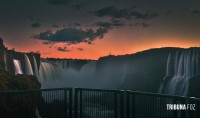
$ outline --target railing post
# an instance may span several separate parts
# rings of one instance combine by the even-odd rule
[[[124,118],[124,91],[120,91],[120,106],[121,110],[119,111],[121,111],[120,118]]]
[[[126,91],[126,118],[130,118],[130,98],[129,91]]]
[[[73,103],[72,98],[72,87],[69,91],[69,118],[72,118],[72,101]]]
[[[136,94],[134,93],[130,95],[132,95],[132,114],[133,118],[135,118],[136,117],[135,112],[136,114],[136,109],[135,98]]]
[[[79,89],[77,88],[75,88],[75,97],[74,95],[75,99],[75,103],[74,104],[75,106],[74,111],[75,109],[74,114],[74,118],[78,118],[78,95]]]
[[[80,90],[80,118],[82,118],[82,114],[83,116],[82,112],[83,112],[82,109],[83,111],[82,106],[82,90]]]
[[[64,117],[67,118],[67,111],[68,113],[67,106],[67,91],[68,90],[64,89]]]
[[[118,104],[117,97],[118,92],[114,92],[114,101],[115,107],[114,105],[115,109],[115,118],[118,118],[118,107],[117,102]]]

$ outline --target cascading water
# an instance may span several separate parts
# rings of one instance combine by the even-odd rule
[[[13,59],[14,64],[15,68],[15,75],[19,74],[23,74],[20,61],[18,60]]]
[[[128,68],[128,67],[127,64],[123,65],[122,70],[122,75],[120,83],[122,84],[125,80],[127,74]]]
[[[25,74],[28,75],[33,75],[33,71],[31,63],[28,56],[25,54],[24,53],[25,59]]]
[[[95,73],[96,67],[96,61],[92,61],[84,65],[83,66],[80,71],[82,73],[88,73],[89,71],[90,74]]]
[[[38,77],[39,77],[38,68],[36,59],[34,55],[33,56],[34,69],[34,75]]]
[[[93,82],[98,80],[96,78],[95,80],[96,65],[96,61],[85,62],[83,63],[79,63],[74,60],[58,60],[56,61],[46,62],[42,62],[40,68],[39,74],[40,78],[42,82],[42,88],[48,88],[67,87],[92,87],[97,85],[93,84],[98,82]],[[52,71],[56,74],[56,79],[54,76],[52,79],[52,75],[49,75],[53,72]],[[47,79],[49,81],[42,81]],[[80,69],[78,69],[76,68],[80,67]]]
[[[56,71],[53,65],[49,63],[43,62],[42,61],[40,65],[39,76],[39,80],[40,82],[44,82],[46,80],[54,80],[56,77]]]
[[[167,65],[166,74],[160,87],[159,90],[160,93],[169,94],[175,95],[188,96],[189,82],[190,79],[200,74],[199,67],[199,50],[193,49],[188,49],[181,52],[177,51],[175,54],[170,53],[168,57]]]
[[[5,66],[5,70],[8,71],[7,64],[7,60],[6,51],[4,51],[4,58]]]

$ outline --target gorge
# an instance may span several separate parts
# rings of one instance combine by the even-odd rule
[[[9,73],[11,75],[19,75],[17,74],[31,75],[35,76],[41,84],[41,88],[77,87],[84,88],[92,88],[115,89],[126,89],[131,90],[158,93],[177,95],[184,96],[199,96],[198,92],[190,91],[194,94],[189,94],[190,90],[195,90],[191,87],[196,86],[200,83],[192,82],[200,79],[199,75],[200,71],[199,67],[200,65],[200,48],[190,48],[186,49],[178,48],[162,48],[152,49],[128,55],[121,55],[117,56],[111,55],[99,58],[98,60],[89,60],[67,59],[55,59],[49,58],[45,59],[41,59],[39,53],[24,53],[16,52],[13,50],[9,50],[3,45],[3,41],[1,41],[0,48],[0,71]]]

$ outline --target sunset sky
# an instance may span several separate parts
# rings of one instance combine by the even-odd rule
[[[130,54],[140,51],[152,48],[169,47],[181,47],[185,48],[190,47],[200,47],[200,0],[0,0],[0,35],[4,40],[6,46],[10,49],[14,48],[16,51],[25,52],[40,52],[42,57],[66,58],[89,59],[97,59],[102,56],[105,56],[109,54],[117,55]]]

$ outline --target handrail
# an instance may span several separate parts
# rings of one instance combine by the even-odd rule
[[[185,96],[181,96],[166,94],[152,93],[146,92],[132,91],[128,91],[130,90],[126,91],[127,92],[135,94],[145,95],[152,96],[162,97],[166,97],[169,98],[167,97],[174,98],[188,98]]]
[[[105,89],[97,88],[95,89],[91,88],[74,88],[74,89],[78,90],[93,91],[100,91],[115,92],[123,92],[137,94],[143,95],[154,96],[160,97],[173,98],[181,98],[179,99],[184,98],[196,99],[200,100],[200,98],[193,97],[181,96],[176,95],[164,94],[155,93],[145,92],[136,91],[126,90],[109,89]],[[67,87],[65,88],[58,88],[42,89],[38,89],[22,90],[6,90],[0,91],[0,94],[6,94],[23,93],[36,92],[49,91],[64,90],[72,90],[73,88]]]
[[[0,91],[0,94],[11,94],[24,93],[29,93],[32,92],[30,93],[34,92],[38,92],[47,91],[51,91],[64,90],[72,90],[72,88],[53,88],[49,89],[37,89],[23,90],[10,90]]]
[[[124,92],[126,90],[122,90],[108,89],[102,89],[98,88],[94,89],[88,88],[74,88],[77,90],[92,91],[100,91],[113,92]]]
[[[27,101],[39,106],[42,114],[43,113],[48,116],[51,117],[52,110],[56,109],[54,106],[62,104],[59,113],[63,114],[63,117],[67,117],[72,118],[73,114],[75,118],[81,118],[86,112],[97,117],[102,115],[98,113],[101,112],[107,114],[106,110],[108,109],[112,111],[112,118],[129,118],[133,116],[139,116],[143,114],[143,112],[138,112],[138,108],[144,107],[146,115],[152,112],[159,112],[159,109],[162,109],[166,114],[170,116],[175,116],[173,118],[177,118],[177,111],[167,111],[161,106],[165,106],[166,103],[170,103],[175,104],[179,103],[188,104],[194,104],[192,103],[199,104],[200,102],[200,98],[164,94],[144,92],[135,91],[127,90],[119,90],[101,89],[79,88],[53,88],[49,89],[43,89],[21,90],[12,90],[0,91],[0,98],[2,102],[8,105],[11,109],[15,104],[12,104],[13,100],[20,101],[24,105],[28,104]],[[192,113],[187,111],[185,112],[181,112],[181,116],[185,117],[189,114],[190,115],[195,115],[196,112]],[[161,114],[157,114],[158,118],[159,117],[163,116],[162,112]],[[153,117],[156,114],[149,114]],[[53,107],[49,110],[50,105]],[[27,96],[22,94],[29,94]],[[41,94],[43,98],[39,97]],[[139,103],[140,107],[137,107]],[[98,109],[97,106],[101,106]],[[7,115],[13,115],[8,113]],[[13,111],[18,110],[12,109]],[[59,102],[56,100],[60,100]],[[164,104],[160,106],[160,104]],[[1,114],[1,109],[0,112]]]

